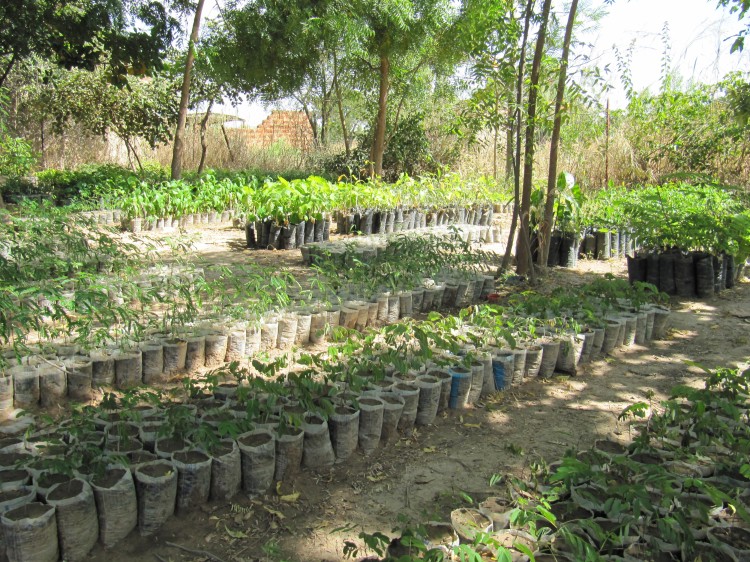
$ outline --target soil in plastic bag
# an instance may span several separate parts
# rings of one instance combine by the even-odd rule
[[[212,461],[211,457],[202,451],[192,450],[173,453],[172,461],[178,473],[176,508],[178,513],[183,513],[203,505],[208,501],[210,489]]]
[[[164,460],[158,460],[140,465],[135,471],[135,477],[138,506],[138,525],[139,533],[143,536],[148,536],[158,531],[161,527],[174,513],[176,504],[177,486],[177,472],[171,462]]]
[[[64,483],[59,484],[50,489],[45,498],[47,504],[55,507],[60,551],[61,558],[67,560],[75,561],[84,559],[97,542],[99,531],[97,512],[93,491],[89,483],[81,479],[76,478]]]
[[[138,507],[134,480],[129,469],[125,468],[112,468],[105,471],[103,475],[95,477],[92,481],[92,486],[96,503],[99,526],[99,542],[106,547],[111,547],[124,538],[136,527],[138,519]]]
[[[5,539],[6,551],[9,560],[16,562],[57,562],[60,557],[58,542],[57,524],[54,507],[37,502],[31,502],[8,511],[0,517],[0,526]]]

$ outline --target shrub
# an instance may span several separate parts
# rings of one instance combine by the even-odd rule
[[[31,145],[22,138],[16,138],[8,136],[0,136],[0,175],[13,178],[27,175],[36,162],[36,157],[33,152]]]
[[[426,133],[423,114],[417,113],[401,120],[392,136],[387,142],[383,158],[383,178],[388,181],[395,181],[403,174],[414,176],[437,171],[437,167],[431,153],[429,140]],[[370,148],[373,142],[374,131],[370,130],[357,139],[357,148],[353,149],[348,156],[344,153],[337,154],[323,161],[321,166],[325,172],[337,176],[344,176],[362,179],[370,176]]]

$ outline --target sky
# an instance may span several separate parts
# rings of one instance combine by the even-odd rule
[[[635,40],[631,67],[632,77],[636,91],[648,88],[655,92],[659,88],[663,55],[662,30],[666,21],[669,28],[670,47],[669,52],[671,65],[685,81],[713,83],[719,80],[727,73],[734,70],[750,71],[750,47],[742,54],[730,54],[731,39],[742,27],[735,15],[724,9],[717,9],[717,0],[616,0],[613,5],[607,7],[607,14],[601,19],[597,28],[586,33],[582,40],[595,46],[584,50],[592,62],[602,68],[610,66],[609,82],[612,88],[608,93],[612,109],[626,106],[626,99],[617,70],[614,45],[624,54]],[[271,111],[258,103],[245,103],[238,107],[224,106],[213,109],[246,119],[245,126],[257,126]],[[591,7],[604,5],[602,0],[590,0]]]
[[[592,57],[602,69],[608,62],[612,71],[610,81],[614,89],[609,93],[613,107],[623,107],[626,102],[625,97],[616,68],[613,44],[623,53],[627,50],[631,41],[635,40],[632,67],[632,76],[636,92],[647,88],[657,92],[660,85],[661,70],[664,48],[662,41],[662,30],[666,21],[669,27],[671,65],[684,80],[708,83],[716,82],[729,72],[735,70],[750,71],[750,49],[742,54],[730,54],[732,40],[728,38],[736,34],[742,27],[735,15],[724,9],[718,9],[716,0],[618,0],[608,10],[608,14],[602,20],[598,29],[590,34],[590,41],[595,45]]]

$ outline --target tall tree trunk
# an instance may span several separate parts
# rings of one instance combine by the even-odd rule
[[[494,125],[493,130],[493,179],[497,180],[498,176],[498,172],[497,155],[498,149],[499,127]]]
[[[552,0],[544,0],[532,67],[529,88],[525,138],[523,181],[520,212],[520,231],[517,246],[517,272],[522,275],[527,273],[534,283],[534,273],[529,232],[529,226],[535,145],[535,127],[541,65]]]
[[[208,147],[206,135],[208,122],[214,101],[210,100],[203,118],[201,119],[200,128],[201,155],[197,173],[200,177],[204,170]]]
[[[565,32],[555,103],[554,121],[550,147],[550,157],[547,188],[543,221],[539,229],[539,251],[538,262],[540,266],[546,266],[548,260],[555,202],[557,181],[557,166],[562,119],[562,115],[571,39],[577,10],[578,0],[572,0]]]
[[[46,169],[46,162],[47,164],[46,153],[47,152],[46,139],[45,122],[43,118],[40,122],[40,151],[41,149],[40,158],[40,165],[41,169]]]
[[[510,126],[511,135],[515,138],[515,155],[513,162],[514,195],[512,219],[504,256],[500,267],[501,271],[508,270],[514,245],[514,240],[517,227],[519,213],[520,187],[521,123],[521,109],[523,97],[523,87],[525,76],[525,70],[526,52],[531,18],[534,0],[527,0],[524,16],[524,31],[523,31],[516,84],[516,94],[515,107],[512,114]]]
[[[505,177],[507,183],[513,178],[514,164],[514,154],[513,150],[515,137],[512,123],[514,123],[514,112],[513,101],[512,99],[508,101],[508,126],[506,130],[506,138],[505,171]]]
[[[195,45],[198,39],[202,11],[205,0],[198,0],[193,22],[188,48],[181,90],[181,96],[178,114],[178,121],[174,139],[173,154],[171,166],[171,175],[172,179],[180,179],[182,172],[182,158],[184,149],[183,142],[184,131],[186,123],[189,100],[191,74],[195,56]]]
[[[388,56],[381,54],[380,63],[380,78],[378,111],[373,145],[371,152],[371,160],[374,164],[373,175],[378,176],[382,176],[383,164],[383,156],[385,148],[385,141],[387,110],[387,103],[389,88],[389,80],[390,62]]]
[[[325,106],[325,103],[321,107],[321,116],[320,139],[320,146],[326,146],[327,142],[328,122],[328,110]]]
[[[331,89],[326,90],[326,74],[325,69],[323,69],[321,81],[323,82],[321,87],[322,93],[320,109],[320,117],[321,121],[320,132],[320,142],[321,146],[326,146],[328,139],[328,133],[330,112],[331,94]]]
[[[351,144],[344,111],[343,108],[343,102],[338,76],[338,63],[336,54],[334,50],[333,56],[334,66],[334,72],[333,83],[336,95],[338,109],[345,149],[346,156],[349,157],[351,152]]]
[[[500,127],[499,116],[501,111],[500,100],[500,91],[498,83],[494,81],[494,101],[493,112],[494,116],[493,133],[493,179],[495,180],[499,179],[498,156],[499,139]]]

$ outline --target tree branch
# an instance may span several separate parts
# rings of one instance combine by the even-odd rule
[[[0,87],[2,87],[10,72],[17,58],[17,51],[14,51],[8,64],[5,70],[0,78]]]

